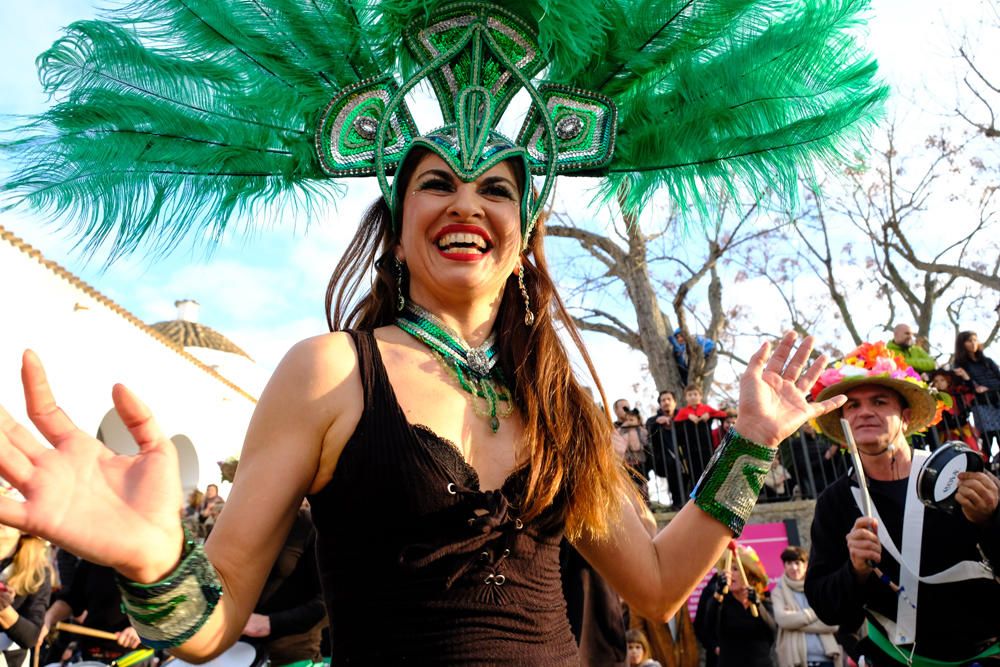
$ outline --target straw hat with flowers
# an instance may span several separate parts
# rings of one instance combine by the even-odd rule
[[[835,363],[820,376],[811,391],[812,400],[821,401],[846,392],[861,385],[881,385],[894,390],[901,396],[912,412],[905,433],[906,437],[923,431],[940,421],[944,409],[953,403],[949,394],[932,389],[907,363],[901,355],[888,349],[883,342],[863,344],[840,361]],[[841,413],[839,409],[818,418],[813,422],[817,430],[834,440],[844,444],[845,439],[840,423]]]

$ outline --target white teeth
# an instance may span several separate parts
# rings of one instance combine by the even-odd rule
[[[438,239],[437,246],[445,251],[451,246],[459,245],[460,244],[466,246],[471,245],[484,252],[487,250],[487,244],[484,238],[477,234],[469,233],[449,233]],[[456,252],[469,249],[466,247],[451,249]]]

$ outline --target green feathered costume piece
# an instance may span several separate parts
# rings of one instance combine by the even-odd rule
[[[305,214],[342,193],[343,177],[377,175],[388,198],[388,178],[409,144],[422,136],[397,92],[431,80],[448,127],[425,142],[450,157],[463,177],[514,150],[546,181],[540,201],[526,201],[527,231],[546,200],[555,173],[603,176],[602,192],[635,212],[658,190],[665,189],[679,207],[706,211],[722,189],[793,194],[798,177],[851,151],[879,113],[887,91],[877,82],[875,62],[855,42],[864,0],[546,0],[464,3],[420,0],[136,0],[99,20],[74,23],[38,60],[41,82],[55,103],[2,146],[17,160],[18,170],[2,188],[8,197],[73,224],[89,249],[108,243],[113,256],[147,244],[162,252],[193,232],[217,239],[236,221],[262,225],[293,209]],[[514,91],[528,89],[531,101],[523,134],[513,141],[492,132]],[[593,158],[583,161],[567,148],[569,137],[592,142]],[[566,91],[580,91],[582,98],[557,103]],[[361,162],[336,164],[338,150]]]

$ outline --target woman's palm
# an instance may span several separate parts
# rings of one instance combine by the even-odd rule
[[[24,503],[0,497],[0,521],[47,539],[88,560],[111,566],[133,578],[145,578],[146,573],[167,569],[175,562],[181,541],[179,514],[182,502],[176,454],[171,442],[160,433],[146,407],[120,384],[113,389],[114,405],[139,446],[139,454],[132,456],[115,455],[100,442],[77,428],[55,403],[38,359],[31,352],[25,354],[22,376],[28,416],[53,447],[45,447],[0,408],[0,474],[23,493]]]

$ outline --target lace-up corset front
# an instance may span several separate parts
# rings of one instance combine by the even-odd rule
[[[366,405],[356,430],[343,451],[330,484],[310,498],[318,534],[318,557],[331,624],[334,665],[379,664],[546,665],[578,665],[577,653],[566,616],[559,571],[559,544],[562,529],[522,523],[516,505],[524,486],[523,470],[510,475],[499,490],[482,491],[475,470],[466,462],[456,447],[426,427],[409,424],[392,391],[374,337],[368,332],[351,332],[358,354]]]

